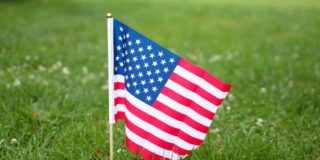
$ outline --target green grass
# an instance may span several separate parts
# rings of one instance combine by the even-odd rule
[[[151,38],[160,44],[204,68],[224,81],[233,84],[233,89],[216,116],[204,144],[186,159],[194,160],[210,159],[320,159],[320,121],[319,117],[320,93],[320,3],[316,0],[286,0],[278,1],[262,0],[258,1],[250,0],[235,1],[231,0],[187,0],[183,1],[157,0],[153,1],[143,0],[95,1],[83,0],[57,1],[40,0],[0,1],[0,159],[107,159],[109,155],[107,114],[106,65],[107,60],[106,47],[106,12],[111,11],[115,17]],[[115,125],[115,159],[140,159],[125,149],[125,136],[123,123]],[[71,74],[65,74],[67,68]]]

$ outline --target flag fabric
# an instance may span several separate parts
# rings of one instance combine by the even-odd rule
[[[144,159],[171,159],[176,160],[184,157],[193,150],[197,148],[204,140],[218,107],[226,96],[230,89],[231,85],[226,84],[195,65],[162,47],[126,25],[115,19],[112,19],[113,34],[114,72],[113,78],[114,90],[114,105],[109,116],[116,120],[125,120],[126,141],[126,145],[129,150],[139,155]]]

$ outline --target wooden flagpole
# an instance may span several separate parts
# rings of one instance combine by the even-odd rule
[[[113,94],[114,88],[113,79],[114,57],[113,55],[114,53],[113,38],[113,20],[112,15],[111,13],[107,13],[107,20],[108,26],[107,27],[108,34],[108,77],[109,95],[109,146],[110,152],[109,150],[110,156],[110,160],[113,160],[113,154],[114,156],[113,147],[113,123],[115,122],[114,117],[114,99]]]

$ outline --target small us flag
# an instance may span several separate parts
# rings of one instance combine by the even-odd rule
[[[231,86],[222,82],[202,69],[164,48],[122,23],[115,19],[111,18],[110,22],[112,25],[111,34],[113,43],[112,48],[113,48],[114,68],[113,72],[114,103],[109,114],[112,123],[119,120],[124,120],[126,127],[126,145],[129,150],[139,155],[144,159],[171,159],[176,160],[184,157],[194,149],[196,149],[203,141],[219,106],[229,91]]]

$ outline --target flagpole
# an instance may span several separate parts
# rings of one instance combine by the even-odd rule
[[[114,91],[114,85],[113,81],[114,69],[113,71],[114,65],[114,58],[113,53],[114,55],[113,38],[113,20],[112,15],[111,13],[107,13],[107,17],[108,29],[107,28],[108,34],[108,77],[109,95],[109,138],[110,160],[113,160],[113,154],[114,156],[113,147],[113,123],[115,123],[114,116],[114,99],[113,95]]]

